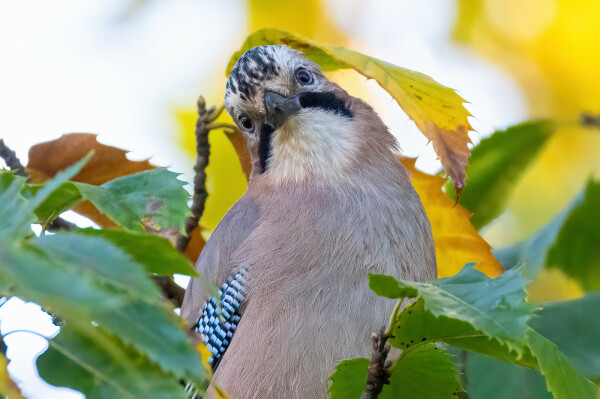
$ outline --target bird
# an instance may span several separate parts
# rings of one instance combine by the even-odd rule
[[[425,281],[437,278],[435,249],[430,223],[418,195],[411,185],[409,172],[398,160],[399,144],[375,111],[364,101],[351,95],[324,75],[320,67],[297,50],[284,45],[268,45],[249,49],[237,60],[226,83],[225,108],[247,141],[252,167],[247,190],[224,216],[208,240],[196,263],[196,270],[221,290],[218,297],[211,298],[200,279],[190,279],[180,313],[202,336],[212,354],[213,381],[233,398],[327,398],[328,378],[341,360],[371,356],[371,333],[388,323],[396,301],[376,296],[369,288],[368,273],[378,273],[415,281]]]

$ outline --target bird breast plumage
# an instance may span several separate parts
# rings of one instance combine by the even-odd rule
[[[242,317],[234,338],[215,375],[215,381],[230,393],[231,398],[326,398],[327,379],[339,361],[349,358],[370,356],[370,333],[385,325],[395,301],[375,296],[368,288],[368,273],[382,273],[413,280],[427,280],[436,276],[435,256],[428,219],[401,166],[389,174],[381,171],[367,179],[350,179],[346,183],[327,185],[300,184],[269,190],[258,178],[252,183],[244,199],[258,205],[259,220],[256,226],[231,256],[232,272],[247,270],[246,302]]]

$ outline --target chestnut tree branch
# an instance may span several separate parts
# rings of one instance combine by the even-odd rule
[[[24,167],[14,151],[7,146],[2,138],[0,138],[0,156],[5,162],[8,168],[15,171],[15,174],[21,176],[26,177],[25,167]]]
[[[177,236],[176,243],[176,247],[181,253],[185,253],[191,238],[192,231],[197,227],[205,209],[205,204],[208,194],[206,187],[206,168],[209,162],[210,150],[208,138],[210,130],[221,128],[226,129],[236,128],[234,126],[222,123],[215,123],[216,120],[224,110],[224,105],[218,107],[212,106],[207,108],[205,98],[201,95],[197,102],[197,109],[198,115],[195,132],[196,140],[196,150],[197,156],[194,168],[195,175],[194,176],[193,195],[191,208],[192,216],[187,217],[185,223],[185,231]],[[182,303],[185,290],[176,284],[171,278],[155,276],[155,281],[161,288],[166,297],[174,303],[176,307],[180,307]]]
[[[176,246],[179,251],[184,253],[190,241],[192,231],[197,227],[205,207],[205,202],[208,196],[206,188],[206,173],[205,169],[209,163],[210,148],[208,138],[210,130],[215,128],[222,127],[221,124],[212,124],[224,110],[224,105],[217,108],[212,106],[207,109],[205,100],[201,95],[197,102],[198,118],[196,124],[195,137],[196,135],[196,150],[197,156],[194,168],[195,173],[192,204],[191,208],[192,216],[186,218],[185,225],[185,232],[177,237]]]

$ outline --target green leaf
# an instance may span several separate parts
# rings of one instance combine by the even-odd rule
[[[72,265],[77,265],[81,268],[91,271],[96,279],[101,279],[124,293],[131,292],[133,296],[142,298],[149,301],[158,303],[157,299],[161,296],[155,284],[147,278],[146,272],[119,248],[98,237],[86,236],[70,232],[62,232],[51,235],[40,236],[31,241],[32,244],[50,254],[52,258],[64,263]]]
[[[442,399],[455,398],[457,394],[463,390],[458,380],[458,373],[448,354],[434,344],[426,343],[415,347],[402,353],[390,376],[390,384],[384,386],[379,399],[413,398]]]
[[[69,209],[82,200],[80,192],[74,184],[70,182],[64,182],[34,210],[39,221],[45,225],[50,222],[64,211]],[[27,184],[23,193],[26,198],[32,198],[44,185],[42,184],[37,184],[31,185]]]
[[[589,180],[583,194],[583,200],[573,208],[562,225],[554,243],[548,251],[546,262],[547,266],[557,268],[575,280],[586,290],[600,290],[600,251],[597,246],[600,241],[600,219],[599,215],[600,205],[600,181]]]
[[[600,183],[590,180],[585,190],[573,200],[570,204],[530,238],[509,247],[495,250],[494,254],[506,269],[524,263],[524,276],[529,279],[533,279],[544,266],[557,267],[569,276],[575,279],[583,288],[591,290],[600,288],[600,256],[595,246],[600,238],[600,224],[596,223],[594,216],[600,204]]]
[[[532,318],[531,324],[534,329],[556,344],[569,360],[585,375],[593,379],[600,377],[600,317],[596,316],[600,307],[600,293],[591,293],[580,299],[543,305],[542,309],[536,313],[538,317]]]
[[[413,298],[419,296],[419,291],[412,287],[399,284],[395,278],[391,276],[373,274],[369,274],[369,288],[379,296],[390,298]]]
[[[464,267],[457,275],[425,283],[401,280],[397,281],[401,294],[406,287],[413,287],[424,300],[424,308],[436,317],[443,316],[467,322],[476,330],[507,345],[509,349],[522,355],[523,347],[514,343],[523,339],[528,329],[527,324],[533,307],[525,302],[526,293],[523,287],[525,282],[517,269],[510,270],[493,279],[474,269],[472,263]]]
[[[185,228],[185,218],[191,214],[187,202],[190,196],[183,187],[186,183],[176,178],[179,174],[169,171],[165,168],[158,168],[120,177],[107,182],[101,186],[109,191],[118,198],[122,198],[132,211],[143,221],[145,225],[160,230],[167,230],[175,227],[183,232]]]
[[[0,242],[0,279],[6,292],[37,303],[47,310],[61,315],[69,324],[89,329],[94,328],[92,322],[108,332],[117,335],[120,339],[157,363],[165,370],[192,381],[201,387],[203,371],[199,355],[182,329],[184,322],[173,313],[156,288],[147,278],[144,269],[105,240],[95,237],[78,236],[74,234],[62,233],[34,240],[37,246],[23,245],[15,248]]]
[[[597,386],[590,381],[584,378],[571,364],[555,345],[540,334],[531,329],[527,335],[527,341],[533,353],[538,360],[540,372],[546,377],[548,390],[553,394],[555,399],[567,399],[571,398],[586,399],[597,399],[597,395],[600,393]]]
[[[122,302],[122,298],[110,295],[105,291],[95,287],[92,278],[85,278],[79,267],[69,270],[68,266],[47,257],[39,250],[26,246],[19,248],[12,248],[5,243],[0,243],[0,275],[6,284],[4,293],[11,295],[17,295],[24,299],[35,302],[43,306],[47,310],[52,311],[63,309],[80,318],[90,320],[95,308],[105,309],[109,311],[120,306]]]
[[[522,342],[508,338],[501,341],[491,339],[481,332],[477,330],[469,323],[442,315],[437,317],[430,312],[425,310],[423,298],[404,310],[397,317],[389,342],[395,347],[405,350],[426,342],[444,342],[459,348],[484,354],[497,359],[533,368],[537,367],[537,362],[526,345]],[[520,356],[516,351],[511,351],[506,343],[510,339],[512,347],[521,346]]]
[[[6,238],[9,237],[15,238],[22,237],[32,234],[30,225],[35,221],[34,215],[26,210],[27,206],[26,200],[22,197],[20,193],[25,182],[25,178],[15,175],[11,172],[4,171],[0,173],[0,219],[3,223],[0,223],[0,237]]]
[[[501,399],[514,397],[527,399],[566,398],[596,398],[597,387],[580,374],[554,344],[530,328],[525,340],[534,355],[539,368],[546,377],[546,383],[538,371],[532,370],[502,362],[474,353],[466,353],[466,363],[462,364],[468,381],[469,398],[478,399]],[[583,310],[592,310],[591,306],[595,305],[594,301],[584,305],[574,303],[552,304],[559,307],[538,318],[532,319],[537,328],[542,327],[550,332],[554,327],[559,330],[555,335],[570,352],[572,359],[592,369],[597,361],[597,331],[588,331],[584,328],[597,324],[597,320],[581,321],[582,316],[586,319],[594,319],[590,314],[582,315]],[[587,342],[591,343],[589,355],[584,354]],[[583,333],[585,337],[581,342],[576,339],[578,333]],[[579,323],[572,326],[562,325],[575,320]],[[575,314],[568,316],[564,313],[569,310],[576,310]],[[569,339],[574,339],[577,343],[569,345]],[[555,315],[558,320],[551,320]],[[549,394],[548,389],[554,394]]]
[[[103,239],[107,240],[127,253],[137,262],[144,266],[148,272],[171,277],[174,273],[197,277],[198,274],[188,259],[174,248],[170,241],[164,238],[154,235],[127,231],[109,230],[101,230],[89,228],[77,230],[77,234],[99,237]]]
[[[519,269],[512,269],[492,280],[467,265],[460,273],[455,276],[426,283],[399,281],[397,283],[401,289],[407,286],[417,289],[421,299],[401,312],[397,318],[390,339],[391,344],[404,350],[404,353],[439,340],[468,350],[476,351],[499,359],[539,368],[547,380],[548,388],[556,398],[593,398],[597,388],[574,368],[556,346],[527,325],[531,315],[532,306],[525,303],[524,279],[520,277]],[[391,293],[389,281],[386,292]],[[571,391],[574,396],[565,396]]]
[[[503,131],[497,131],[491,136],[481,141],[472,151],[467,170],[468,182],[460,197],[460,204],[473,213],[471,221],[475,228],[480,229],[502,213],[517,182],[535,158],[537,154],[554,132],[555,126],[551,121],[541,120],[543,121],[528,122],[510,127]],[[449,193],[453,192],[452,187],[449,183],[447,187]]]
[[[403,352],[395,365],[390,377],[390,385],[385,385],[379,397],[380,399],[411,398],[445,399],[454,397],[453,394],[462,390],[457,378],[458,373],[450,359],[449,355],[445,353],[434,344],[424,344]],[[328,391],[332,399],[360,399],[366,387],[369,359],[363,358],[345,360],[336,366],[335,373],[328,378],[332,383]]]
[[[66,181],[73,176],[78,173],[89,160],[92,154],[90,154],[72,166],[56,174],[56,176],[42,187],[36,190],[34,194],[25,199],[24,192],[25,178],[6,171],[0,172],[0,219],[2,222],[0,225],[0,236],[16,238],[20,238],[32,234],[30,225],[35,222],[34,212],[41,205]]]
[[[363,358],[356,358],[358,359],[344,360],[335,367],[335,373],[328,378],[332,382],[328,392],[330,395],[331,399],[360,399],[366,387],[368,371],[369,359]]]
[[[183,387],[173,375],[162,372],[160,368],[138,353],[122,344],[117,338],[97,329],[86,334],[68,326],[64,326],[56,337],[49,341],[49,349],[37,359],[37,366],[42,378],[52,385],[69,387],[85,393],[87,399],[122,398],[140,398],[171,399],[187,397]]]
[[[469,386],[465,386],[469,399],[504,399],[508,398],[523,399],[551,399],[554,397],[547,391],[545,379],[538,370],[531,369],[493,359],[483,355],[475,353],[465,353],[466,364],[463,366]]]
[[[71,208],[81,201],[88,200],[93,203],[98,210],[119,225],[134,231],[144,231],[139,217],[132,211],[124,200],[105,188],[84,183],[68,181],[62,184],[43,202],[36,208],[35,213],[41,223],[46,223],[57,217],[60,213]],[[42,184],[27,185],[23,191],[26,198],[31,198],[45,186]]]
[[[342,69],[351,67],[366,77],[375,79],[396,101],[422,132],[432,143],[445,170],[459,188],[464,186],[467,161],[470,152],[467,145],[470,141],[468,134],[471,127],[468,121],[470,114],[463,106],[464,100],[453,90],[438,83],[430,77],[336,45],[318,42],[284,31],[272,29],[262,29],[251,34],[246,40],[241,49],[232,56],[227,69],[228,75],[238,58],[248,49],[261,45],[284,44],[303,52],[306,57],[321,65],[324,70]]]
[[[131,231],[144,231],[142,223],[148,228],[156,230],[168,230],[174,228],[183,231],[185,224],[185,218],[191,214],[187,204],[189,195],[183,187],[185,183],[177,179],[178,174],[169,171],[164,168],[159,168],[123,176],[110,181],[100,186],[77,182],[63,182],[57,186],[50,196],[45,197],[44,201],[36,206],[36,214],[41,221],[49,221],[57,216],[61,212],[68,209],[81,201],[88,200],[102,213],[119,225]],[[32,185],[23,190],[26,197],[32,198],[44,190],[50,181],[43,185]]]
[[[102,213],[119,225],[133,231],[143,231],[143,227],[137,214],[130,208],[125,199],[120,197],[114,193],[102,186],[96,186],[83,183],[72,183],[79,191],[82,200],[89,200]]]
[[[28,205],[29,210],[32,212],[42,204],[54,192],[65,182],[74,176],[88,163],[94,152],[90,152],[89,154],[74,164],[63,171],[57,173],[54,178],[46,182],[41,189],[35,193],[35,195],[29,200]]]

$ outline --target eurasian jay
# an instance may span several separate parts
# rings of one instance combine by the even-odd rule
[[[208,298],[202,283],[197,278],[190,281],[180,313],[201,333],[213,355],[214,381],[234,399],[257,398],[323,398],[327,396],[328,378],[342,359],[371,356],[371,334],[387,323],[396,301],[376,296],[368,287],[368,273],[379,273],[416,281],[430,280],[437,277],[435,252],[430,224],[405,168],[397,159],[398,143],[373,109],[363,101],[353,97],[325,77],[318,65],[286,46],[263,46],[249,50],[239,58],[226,84],[225,107],[246,138],[253,166],[247,191],[225,215],[206,244],[196,264],[197,271],[221,288],[221,298]]]

